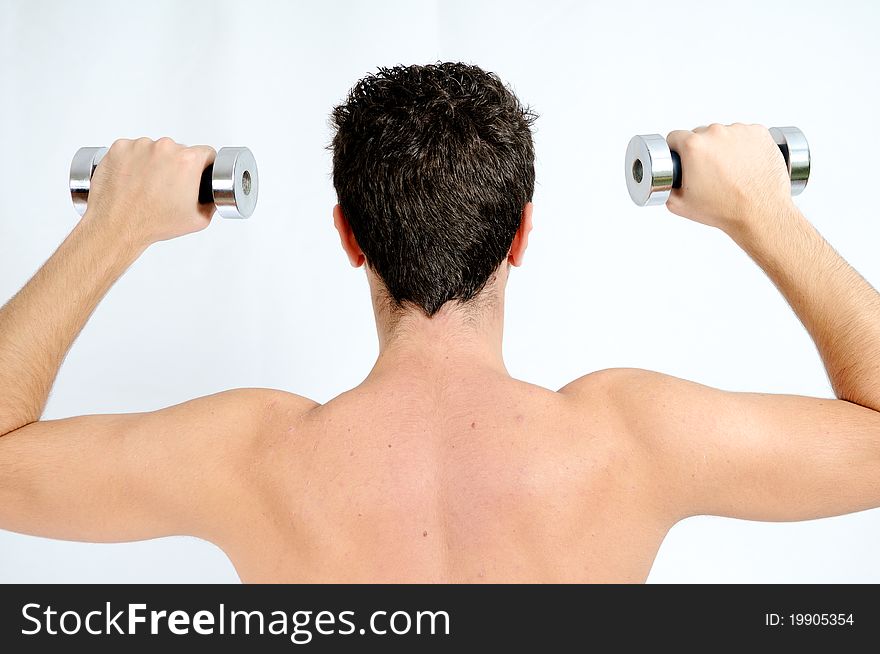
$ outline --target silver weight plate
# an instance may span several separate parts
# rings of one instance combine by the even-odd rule
[[[672,191],[673,178],[673,161],[671,152],[665,138],[658,134],[633,136],[628,145],[625,160],[625,174],[628,192],[634,203],[640,206],[664,204]]]
[[[247,218],[251,216],[256,206],[259,182],[256,161],[250,150],[245,147],[223,147],[218,151],[213,165],[212,180],[213,197],[218,213],[225,218]]]
[[[76,211],[82,216],[86,211],[91,179],[97,166],[109,149],[105,147],[82,147],[75,154],[71,163],[69,179],[71,197]]]
[[[796,127],[771,127],[769,131],[774,140],[783,152],[787,160],[789,177],[791,181],[791,195],[798,195],[805,189],[810,175],[810,149],[806,138],[802,131]]]

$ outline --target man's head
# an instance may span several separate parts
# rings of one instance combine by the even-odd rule
[[[534,181],[534,153],[530,127],[535,117],[496,76],[470,64],[444,63],[435,65],[386,68],[359,81],[342,104],[333,110],[333,180],[339,203],[333,215],[345,248],[354,265],[365,263],[378,276],[393,307],[415,306],[431,317],[448,301],[469,302],[480,292],[505,259],[517,266],[527,243]]]

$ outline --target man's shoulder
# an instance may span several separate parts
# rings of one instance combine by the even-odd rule
[[[619,425],[641,440],[666,446],[665,437],[672,432],[680,434],[685,423],[698,433],[707,425],[715,424],[723,417],[730,418],[736,404],[730,401],[734,394],[668,374],[639,368],[614,368],[599,371],[583,376],[559,390],[560,394],[570,397],[579,411],[588,414],[600,407],[616,416]]]
[[[270,388],[249,387],[233,389],[216,394],[217,401],[233,403],[252,411],[259,413],[283,413],[287,414],[304,413],[321,405],[320,404],[303,396],[283,390]]]
[[[598,394],[609,394],[615,397],[629,396],[634,393],[641,392],[665,383],[673,377],[657,372],[639,368],[608,368],[592,372],[578,378],[558,390],[560,394],[576,397],[594,397]]]
[[[281,390],[268,388],[236,388],[202,397],[179,406],[199,413],[204,423],[219,422],[251,432],[260,425],[280,420],[294,419],[302,416],[320,405],[314,401],[299,395]]]
[[[599,412],[612,417],[621,429],[643,438],[650,438],[654,434],[664,432],[665,427],[681,419],[682,415],[702,407],[705,413],[711,413],[711,407],[719,404],[721,397],[713,394],[707,394],[708,387],[660,372],[637,368],[608,368],[584,375],[559,390],[559,394],[570,399],[577,413],[592,415]]]

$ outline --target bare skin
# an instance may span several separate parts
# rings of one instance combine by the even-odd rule
[[[87,214],[47,263],[0,312],[0,528],[49,537],[110,543],[186,533],[209,540],[225,550],[244,582],[643,582],[667,530],[684,517],[705,514],[778,521],[818,518],[880,506],[880,296],[829,246],[792,204],[781,155],[763,127],[715,125],[668,136],[683,161],[685,187],[668,201],[671,211],[724,231],[764,269],[814,337],[838,399],[726,392],[645,370],[613,369],[587,375],[554,392],[509,377],[501,355],[504,290],[511,265],[521,265],[532,223],[529,204],[508,256],[474,308],[446,305],[433,320],[412,312],[392,317],[382,302],[381,282],[368,270],[380,345],[378,361],[362,384],[323,405],[286,392],[258,388],[229,391],[150,413],[39,420],[60,363],[94,308],[119,276],[151,243],[200,230],[211,218],[195,201],[200,172],[214,155],[208,147],[184,148],[166,139],[117,142],[98,169]],[[338,206],[333,218],[352,265],[366,262]]]

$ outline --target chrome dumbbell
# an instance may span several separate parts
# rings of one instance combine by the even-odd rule
[[[245,147],[223,147],[218,150],[214,163],[204,171],[200,181],[198,201],[203,204],[213,203],[221,216],[225,218],[249,218],[255,209],[258,193],[258,173],[255,160],[250,150]],[[74,206],[81,216],[86,212],[91,178],[96,168],[109,149],[105,147],[83,147],[78,150],[72,160],[69,179],[70,191]]]
[[[664,204],[674,188],[680,188],[682,176],[680,159],[678,153],[671,151],[664,137],[658,134],[633,136],[626,150],[625,171],[627,188],[634,203],[640,206]],[[808,143],[803,133],[797,127],[773,127],[768,130],[784,156],[791,182],[791,195],[797,195],[805,189],[810,173],[810,152]]]

